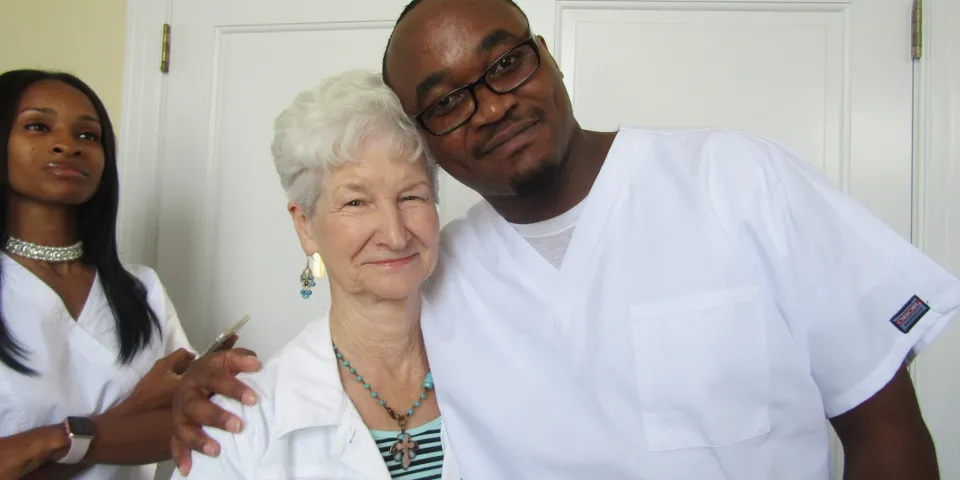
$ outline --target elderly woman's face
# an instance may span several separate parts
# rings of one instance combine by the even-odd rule
[[[301,236],[307,254],[314,246],[323,259],[332,282],[350,292],[372,294],[380,298],[399,299],[419,292],[419,288],[436,266],[439,235],[439,221],[428,172],[424,162],[411,162],[406,157],[398,158],[381,145],[371,145],[357,161],[335,168],[324,175],[320,195],[312,221],[296,223]]]

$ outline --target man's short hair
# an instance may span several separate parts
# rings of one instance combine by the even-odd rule
[[[399,16],[392,31],[385,48],[382,61],[382,75],[384,83],[392,88],[388,77],[386,65],[386,59],[390,44],[392,43],[393,35],[397,27],[400,23],[416,6],[420,4],[423,0],[411,0],[405,7]],[[510,4],[515,8],[527,19],[525,12],[512,0],[501,0]]]

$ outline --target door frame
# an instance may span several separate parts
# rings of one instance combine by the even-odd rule
[[[912,240],[917,247],[955,274],[960,275],[960,173],[960,3],[955,0],[923,0],[924,39],[923,56],[914,65],[914,155],[913,170],[914,180]],[[948,399],[960,398],[960,384],[945,382],[944,375],[953,376],[958,373],[960,354],[943,349],[932,348],[932,355],[923,354],[911,368],[914,384],[926,415],[932,413],[943,415],[955,411],[956,405],[940,400],[945,388],[952,389],[944,396]],[[952,415],[938,418],[954,418],[951,424],[937,427],[956,432],[960,431],[960,419]],[[960,338],[955,331],[960,327],[954,326],[942,335]],[[926,390],[939,395],[925,395]]]
[[[923,251],[960,276],[960,242],[947,243],[948,239],[960,239],[960,223],[956,218],[960,210],[960,166],[960,4],[955,0],[923,0],[924,33],[922,57],[914,65],[914,149],[913,242]]]
[[[158,224],[160,211],[159,184],[163,128],[166,85],[164,74],[160,72],[160,58],[163,26],[171,17],[173,0],[127,0],[125,51],[118,144],[120,194],[117,236],[121,259],[125,262],[155,267],[157,255]]]

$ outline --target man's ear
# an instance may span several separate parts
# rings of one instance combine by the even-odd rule
[[[555,67],[560,74],[561,79],[565,78],[563,72],[560,68],[559,65],[548,48],[545,39],[540,35],[536,35],[536,40],[540,46],[542,52],[546,53],[545,57],[548,57]],[[542,58],[545,55],[541,55]]]

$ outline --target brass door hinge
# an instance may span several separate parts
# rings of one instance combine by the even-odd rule
[[[912,58],[916,60],[921,58],[923,51],[923,9],[922,0],[914,0],[913,4],[911,25],[912,39]]]
[[[162,31],[162,39],[161,54],[160,71],[163,73],[168,73],[170,60],[170,36],[171,28],[169,24],[164,24]]]

